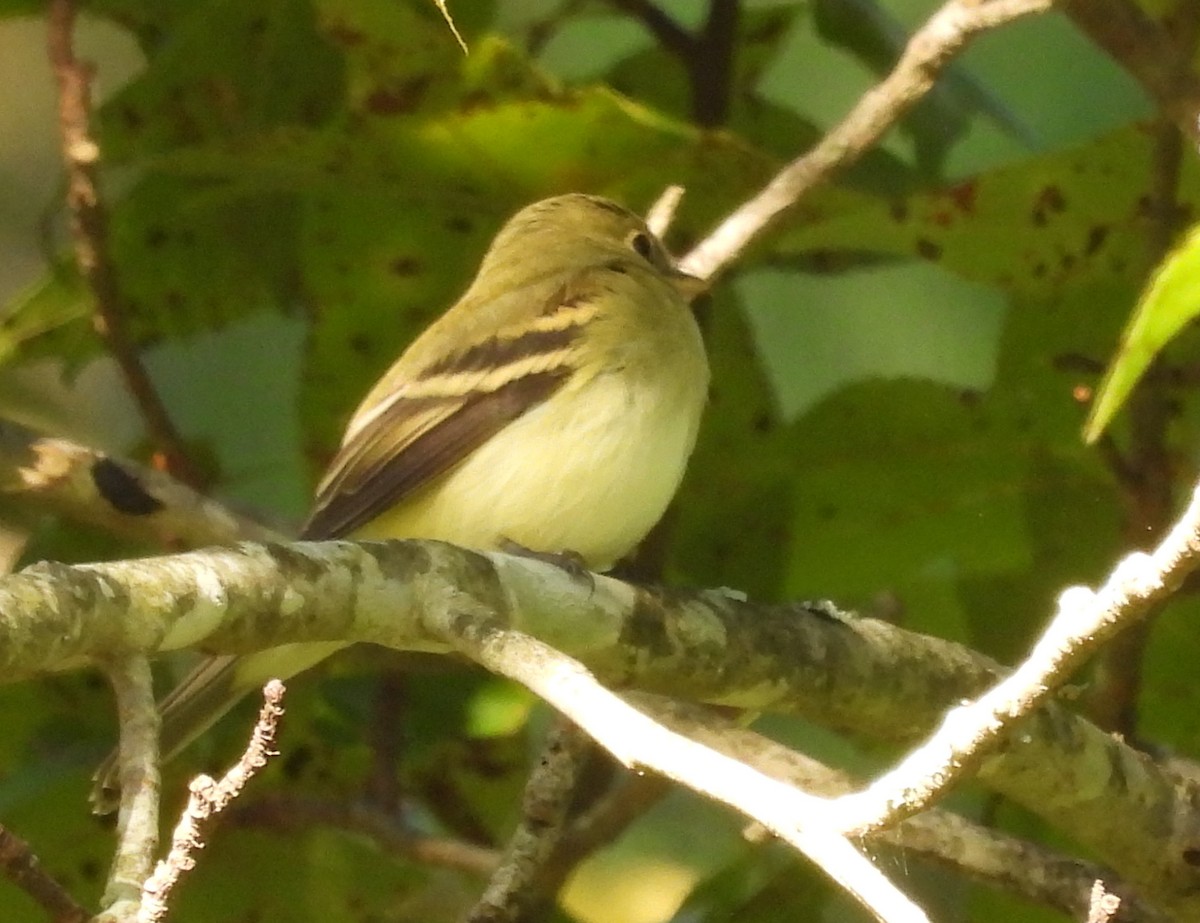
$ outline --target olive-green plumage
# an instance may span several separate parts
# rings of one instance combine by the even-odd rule
[[[498,233],[465,295],[411,344],[359,406],[320,485],[303,538],[434,538],[477,549],[495,549],[510,543],[539,552],[573,552],[598,571],[606,569],[632,550],[661,516],[676,490],[695,441],[710,376],[704,350],[688,301],[699,282],[679,272],[642,219],[607,199],[573,193],[541,201],[518,212]],[[174,752],[196,736],[239,699],[272,677],[286,678],[331,654],[340,644],[293,644],[247,656],[212,658],[164,701],[164,753]]]

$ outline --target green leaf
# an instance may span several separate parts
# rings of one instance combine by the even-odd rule
[[[210,144],[219,139],[250,139],[283,125],[317,125],[334,114],[342,96],[342,61],[317,29],[309,0],[266,0],[248,4],[233,0],[196,0],[165,22],[154,19],[139,30],[151,56],[145,71],[104,105],[102,139],[108,163],[144,158],[182,146]]]
[[[1160,265],[1141,297],[1128,325],[1122,333],[1120,346],[1099,388],[1083,431],[1085,441],[1090,444],[1098,439],[1156,356],[1178,333],[1200,313],[1200,226],[1194,227]]]
[[[1143,252],[1146,221],[1144,202],[1153,181],[1153,137],[1136,125],[1083,144],[980,175],[947,188],[894,198],[826,194],[810,197],[808,210],[801,206],[796,222],[772,243],[776,256],[818,260],[840,250],[925,259],[971,280],[1037,298],[1050,298],[1067,288],[1106,279],[1139,285],[1146,267],[1137,254]],[[1183,167],[1179,193],[1182,202],[1200,205],[1200,163],[1188,159]]]
[[[89,317],[91,312],[91,296],[85,289],[73,263],[65,261],[17,294],[0,312],[0,365],[4,364],[45,334]],[[75,328],[76,340],[72,347],[60,342],[56,344],[52,354],[60,356],[78,355],[80,351],[80,336],[91,344],[90,332],[80,325]]]

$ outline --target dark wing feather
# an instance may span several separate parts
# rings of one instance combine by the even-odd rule
[[[458,463],[512,421],[553,394],[569,377],[570,369],[564,367],[525,375],[490,391],[474,391],[464,397],[401,399],[341,449],[332,466],[342,468],[343,475],[332,480],[317,498],[314,509],[301,534],[304,539],[338,538],[348,535]],[[405,431],[408,420],[416,414],[436,413],[438,403],[445,405],[445,412],[420,434],[391,453],[378,449],[390,432]],[[369,468],[360,464],[372,456],[380,461]]]
[[[415,343],[372,394],[384,390],[375,403],[390,401],[377,417],[352,432],[335,457],[320,487],[302,537],[310,539],[345,537],[446,472],[527,410],[546,400],[566,382],[573,371],[568,363],[572,348],[595,313],[596,297],[604,291],[604,274],[588,270],[550,289],[534,317],[490,333],[456,352],[435,356],[418,365],[420,342]],[[515,297],[539,297],[531,291]]]

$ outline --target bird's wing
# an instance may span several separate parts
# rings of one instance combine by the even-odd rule
[[[535,320],[503,329],[408,372],[404,356],[389,374],[388,397],[360,410],[348,428],[347,437],[318,488],[313,510],[302,532],[304,538],[333,538],[350,534],[460,462],[516,418],[556,393],[573,373],[574,344],[596,312],[595,302],[604,290],[603,274],[583,273],[555,288],[548,298],[542,288],[543,308],[525,315]]]

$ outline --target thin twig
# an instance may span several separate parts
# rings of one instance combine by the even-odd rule
[[[166,858],[158,863],[152,875],[145,879],[136,923],[159,923],[166,914],[171,893],[183,874],[195,866],[194,852],[204,846],[204,829],[212,817],[224,810],[236,799],[249,781],[276,753],[274,746],[278,722],[284,711],[281,704],[285,689],[284,684],[278,680],[271,680],[263,688],[264,703],[247,747],[239,761],[218,781],[206,775],[197,776],[189,786],[189,800],[172,836],[172,846]]]
[[[612,6],[638,19],[654,37],[663,48],[683,58],[690,55],[695,45],[694,39],[682,26],[661,9],[648,0],[609,0]]]
[[[853,163],[926,94],[942,71],[977,35],[1019,18],[1048,11],[1055,0],[949,0],[913,35],[892,72],[859,100],[849,115],[811,150],[778,173],[759,194],[733,212],[680,263],[685,271],[709,281],[724,268],[737,260],[752,239],[761,234],[804,195]]]
[[[560,718],[551,729],[526,786],[522,802],[521,820],[483,894],[463,919],[468,923],[509,923],[528,918],[531,910],[551,896],[541,887],[544,869],[553,856],[564,833],[569,809],[585,763],[593,750],[591,739],[568,721]]]
[[[110,665],[107,672],[115,693],[119,722],[119,773],[121,789],[117,831],[118,845],[102,901],[106,914],[121,921],[138,902],[142,887],[152,868],[158,841],[160,783],[158,746],[160,719],[154,696],[151,671],[147,657],[136,655]]]
[[[0,824],[0,868],[7,879],[26,893],[49,914],[53,923],[83,923],[91,916],[69,893],[62,885],[45,871],[28,843]]]
[[[577,818],[573,818],[555,853],[550,857],[543,874],[543,887],[557,890],[579,863],[590,854],[612,842],[674,788],[669,781],[661,776],[625,773],[610,789]]]
[[[314,825],[322,825],[371,839],[379,848],[395,856],[414,863],[457,870],[481,877],[491,875],[500,860],[497,851],[468,842],[414,832],[404,823],[401,815],[370,803],[348,803],[343,800],[324,800],[275,794],[235,806],[227,816],[227,824],[292,832]]]
[[[100,150],[90,131],[92,67],[74,57],[73,36],[76,9],[74,0],[48,0],[48,54],[58,87],[59,126],[67,183],[66,198],[78,267],[94,297],[93,324],[123,374],[125,382],[143,417],[150,436],[162,458],[165,470],[192,487],[203,487],[204,480],[183,449],[183,443],[134,348],[125,326],[125,303],[120,292],[115,268],[108,251],[108,229],[107,214],[98,183]]]

